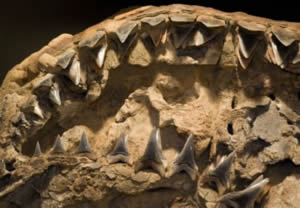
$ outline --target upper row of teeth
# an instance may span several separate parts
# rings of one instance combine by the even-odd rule
[[[208,46],[215,38],[224,38],[229,31],[232,33],[234,27],[237,39],[236,51],[239,62],[243,69],[247,67],[255,51],[257,45],[263,40],[268,43],[268,49],[265,53],[271,53],[271,55],[262,54],[262,56],[267,58],[271,62],[283,68],[300,63],[300,42],[297,37],[296,33],[288,29],[273,26],[269,29],[266,25],[246,23],[242,21],[235,23],[231,21],[208,16],[193,17],[180,15],[161,15],[154,17],[143,17],[140,21],[132,20],[126,23],[121,24],[115,31],[104,30],[97,30],[94,35],[88,37],[83,39],[77,43],[77,51],[86,48],[96,50],[95,62],[99,68],[103,67],[107,50],[111,42],[117,43],[121,58],[126,53],[129,47],[138,37],[144,41],[146,38],[151,39],[154,48],[164,44],[168,41],[172,43],[175,49],[179,49],[184,50],[193,47],[199,48]],[[81,68],[79,60],[74,49],[66,51],[57,57],[56,66],[63,69],[69,68],[68,75],[75,85],[79,85],[81,74],[80,75]],[[219,57],[202,63],[211,64],[218,64]],[[179,55],[182,56],[189,56],[189,54]],[[221,48],[217,50],[222,50],[222,46]],[[220,54],[213,55],[220,56]],[[214,47],[213,45],[208,47]]]

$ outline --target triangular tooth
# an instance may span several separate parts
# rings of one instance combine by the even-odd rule
[[[42,155],[42,153],[39,141],[37,141],[35,148],[35,150],[33,156],[34,157],[38,157]]]
[[[187,140],[184,146],[179,155],[178,155],[173,163],[171,170],[170,176],[174,175],[174,174],[179,172],[184,171],[189,175],[192,180],[195,180],[197,176],[198,168],[194,158],[193,138],[193,135],[190,135]]]
[[[144,154],[138,163],[136,167],[136,172],[144,168],[152,167],[155,170],[163,177],[165,176],[165,170],[167,166],[167,161],[163,155],[162,153],[162,149],[160,132],[159,128],[154,128],[151,133],[150,139],[149,140],[145,151]]]
[[[33,110],[34,114],[35,114],[41,118],[42,119],[44,119],[44,115],[43,111],[40,107],[38,102],[35,102],[34,105],[34,109]]]
[[[83,132],[81,138],[78,150],[78,153],[92,153],[92,150],[91,149],[86,135],[85,132]]]
[[[272,50],[274,54],[276,63],[280,66],[283,64],[283,57],[281,57],[278,47],[271,39],[271,44]]]
[[[103,44],[98,52],[96,60],[96,62],[99,68],[103,68],[102,67],[104,63],[106,52],[107,48],[107,44]]]
[[[122,25],[121,27],[117,29],[116,34],[117,35],[119,39],[122,44],[126,41],[130,34],[137,28],[138,24],[136,22],[132,22],[125,25]]]
[[[217,185],[219,184],[223,187],[218,187],[219,191],[219,193],[223,191],[225,189],[229,188],[229,177],[230,169],[233,159],[235,155],[235,152],[233,152],[227,156],[223,156],[219,163],[214,167],[211,167],[208,171],[208,177],[210,177],[212,181],[214,181]]]
[[[175,48],[177,48],[181,47],[181,46],[188,36],[192,29],[191,25],[175,25],[171,27],[170,36],[173,42]]]
[[[53,153],[63,153],[65,152],[61,139],[60,135],[58,135],[55,142],[52,152]]]
[[[50,100],[54,103],[60,106],[61,104],[60,92],[59,87],[57,83],[54,83],[50,90],[49,95]]]
[[[259,178],[259,179],[256,183],[249,186],[245,189],[241,191],[233,192],[226,194],[217,201],[221,204],[229,206],[235,205],[232,207],[243,208],[253,208],[254,206],[255,201],[257,198],[263,191],[265,187],[269,182],[269,179],[265,179]]]
[[[81,71],[80,62],[76,60],[76,61],[73,62],[69,70],[69,77],[75,85],[78,85],[80,82],[81,75]]]
[[[108,161],[110,164],[120,162],[120,161],[128,163],[130,166],[132,163],[128,149],[128,137],[123,134],[121,134],[118,140],[111,153],[107,156]]]
[[[141,20],[142,23],[145,28],[146,32],[150,37],[154,46],[157,47],[158,47],[161,42],[162,37],[166,29],[166,23],[165,25],[166,19],[167,18],[163,15],[157,15],[159,16],[151,17],[146,17]]]
[[[244,58],[249,59],[249,58],[252,54],[258,42],[257,35],[258,37],[259,33],[251,33],[251,34],[248,32],[244,30],[246,29],[239,28],[239,31],[237,36],[238,38],[240,49],[241,52]]]

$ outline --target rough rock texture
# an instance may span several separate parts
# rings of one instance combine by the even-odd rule
[[[300,23],[279,22],[238,13],[229,14],[203,7],[182,5],[172,5],[160,7],[144,7],[114,16],[76,35],[63,34],[10,70],[0,88],[0,123],[0,208],[73,207],[95,208],[112,207],[120,208],[131,207],[230,207],[218,202],[224,194],[242,190],[248,186],[261,174],[270,182],[255,200],[255,207],[300,207],[299,183],[300,165]],[[163,177],[153,167],[136,171],[135,166],[145,151],[153,127],[159,127],[161,136],[161,151],[168,163],[167,172],[182,149],[189,134],[194,134],[193,147],[186,150],[194,152],[197,165],[197,179],[193,181],[185,171]],[[219,157],[228,155],[234,151],[235,155],[229,174],[229,186],[220,192],[219,185],[204,182],[209,168]],[[133,163],[108,163],[107,158],[122,133],[128,137],[128,154]],[[91,152],[77,153],[83,132],[86,136]],[[59,134],[61,139],[60,146],[66,151],[59,154],[52,148]],[[42,156],[34,155],[36,142],[40,144]]]

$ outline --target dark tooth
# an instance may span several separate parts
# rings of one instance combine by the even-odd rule
[[[131,23],[124,25],[117,29],[119,30],[116,31],[116,35],[117,35],[119,39],[122,44],[126,41],[130,34],[132,34],[137,27],[139,25],[135,22],[131,22]]]
[[[57,59],[57,66],[61,67],[62,69],[66,69],[68,67],[76,53],[73,49],[70,49],[66,51],[62,54],[57,57],[58,61]]]
[[[161,140],[160,131],[158,128],[154,128],[152,131],[150,138],[143,156],[137,164],[135,171],[136,172],[142,169],[151,167],[155,170],[163,177],[165,176],[165,170],[167,166],[167,161],[163,155],[162,152]]]
[[[59,87],[57,83],[54,83],[50,90],[49,95],[49,97],[51,101],[59,106],[61,105],[61,103],[60,92]]]
[[[179,172],[184,171],[189,175],[192,180],[195,180],[197,176],[198,168],[194,158],[193,138],[193,135],[190,135],[187,140],[182,150],[173,163],[173,164],[170,171],[170,176],[174,175],[174,174]]]
[[[239,42],[240,50],[244,58],[245,57],[247,59],[251,56],[258,42],[257,35],[248,33],[242,29],[239,30],[238,38]]]
[[[206,176],[208,181],[212,181],[215,182],[218,188],[219,193],[223,193],[225,190],[229,188],[229,177],[230,169],[235,153],[236,152],[232,152],[230,155],[222,157],[221,161],[215,166],[213,168],[213,166],[209,168],[207,176]]]
[[[150,37],[152,42],[155,47],[158,47],[161,41],[162,37],[165,32],[166,28],[166,17],[162,15],[158,15],[160,16],[152,17],[147,17],[142,19],[142,25],[145,29],[146,33],[149,34]]]
[[[233,192],[226,194],[219,199],[218,202],[222,205],[228,207],[226,206],[237,208],[254,208],[254,203],[257,198],[263,191],[265,187],[269,182],[269,179],[264,179],[260,177],[257,179],[245,189],[241,191]]]
[[[56,153],[60,154],[65,152],[61,139],[60,135],[58,135],[55,142],[52,152],[52,153]]]
[[[41,149],[39,141],[37,141],[35,148],[35,150],[33,156],[34,157],[38,157],[42,155]]]
[[[93,48],[97,47],[99,42],[100,42],[104,39],[105,35],[105,32],[103,31],[97,31],[94,35],[79,42],[78,46],[81,48],[84,47]]]
[[[130,157],[128,149],[128,137],[123,134],[122,133],[118,140],[114,148],[110,154],[109,154],[107,158],[109,163],[112,164],[112,163],[116,163],[121,161],[129,164],[130,165],[132,164],[132,160],[131,162]]]
[[[88,142],[87,136],[86,136],[85,132],[83,132],[81,138],[81,140],[79,146],[78,153],[92,153],[92,151]]]

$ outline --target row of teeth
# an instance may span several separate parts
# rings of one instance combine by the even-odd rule
[[[269,182],[269,179],[264,179],[262,175],[260,176],[247,187],[243,190],[235,192],[231,192],[224,194],[229,188],[229,175],[232,162],[236,153],[233,152],[227,156],[223,156],[216,164],[212,164],[205,173],[201,181],[208,184],[213,183],[216,185],[218,192],[222,195],[217,202],[225,206],[241,208],[245,205],[248,205],[245,207],[253,207],[254,204],[259,195],[263,193],[264,189]],[[152,131],[143,156],[136,162],[135,168],[135,172],[150,168],[159,173],[162,177],[166,177],[166,172],[168,164],[166,159],[162,153],[162,149],[160,131],[158,128],[154,128]],[[194,182],[198,176],[198,168],[194,158],[193,136],[190,134],[181,152],[176,157],[171,166],[168,177],[180,172],[186,172]],[[112,151],[107,155],[107,160],[109,164],[117,163],[121,162],[126,163],[132,166],[133,164],[128,148],[128,137],[123,134],[121,134]],[[83,131],[77,153],[94,153],[90,146],[86,135]],[[64,154],[65,150],[60,136],[57,136],[56,140],[50,154]],[[34,157],[40,157],[42,154],[41,148],[39,142],[37,142],[33,156]],[[0,165],[4,166],[1,170],[5,169],[5,164],[3,161]],[[239,203],[244,203],[243,205]]]
[[[95,61],[99,68],[103,68],[107,50],[113,48],[118,50],[120,58],[124,57],[133,43],[139,39],[146,45],[148,45],[149,52],[153,54],[158,47],[171,43],[178,57],[188,57],[192,58],[191,64],[197,63],[200,64],[214,65],[219,63],[225,38],[228,33],[232,33],[235,38],[234,42],[236,54],[241,67],[247,68],[256,53],[260,53],[257,50],[258,46],[266,43],[268,46],[261,56],[266,58],[269,62],[277,65],[283,68],[300,63],[300,43],[293,31],[274,26],[270,28],[261,24],[246,23],[242,21],[235,23],[229,21],[208,16],[198,16],[200,17],[177,15],[160,15],[155,17],[144,17],[139,21],[133,20],[120,26],[116,31],[112,31],[98,30],[94,35],[80,41],[77,45],[77,49],[80,53],[81,49],[86,49],[90,50],[94,57]],[[63,69],[69,69],[68,75],[75,85],[78,85],[82,76],[81,72],[82,68],[78,57],[75,50],[71,49],[56,57],[56,67]]]

